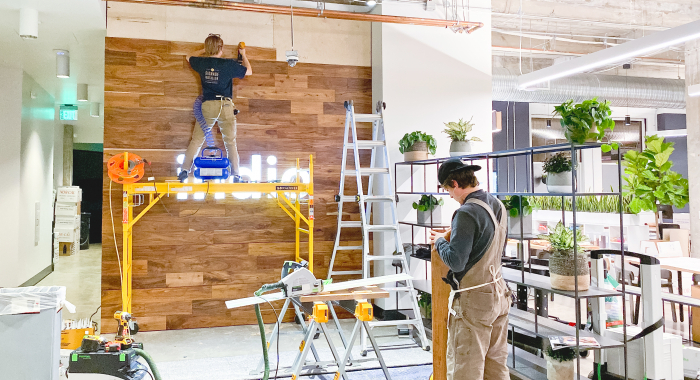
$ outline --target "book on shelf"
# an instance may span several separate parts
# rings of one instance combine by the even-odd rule
[[[557,349],[576,347],[576,336],[550,336],[549,340],[553,350],[559,350]],[[590,348],[600,348],[600,345],[594,337],[579,337],[579,347],[583,349]]]

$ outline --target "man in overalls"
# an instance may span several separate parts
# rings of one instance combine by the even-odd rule
[[[510,291],[501,276],[501,257],[507,240],[507,217],[502,204],[498,199],[481,189],[474,173],[482,168],[477,165],[466,165],[459,159],[451,159],[444,162],[438,170],[438,179],[442,187],[449,192],[450,196],[462,205],[453,215],[451,229],[443,233],[431,231],[430,241],[442,259],[450,268],[447,279],[453,290],[450,295],[450,311],[448,315],[447,380],[473,379],[504,380],[510,379],[509,370],[506,365],[508,355],[507,346],[508,313],[511,303]]]

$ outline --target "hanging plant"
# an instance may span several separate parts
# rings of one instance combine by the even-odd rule
[[[583,144],[589,139],[594,139],[601,142],[605,136],[605,130],[614,130],[615,124],[611,117],[610,101],[599,102],[597,98],[586,100],[579,104],[574,104],[573,100],[569,100],[559,106],[555,106],[554,114],[561,116],[560,124],[564,129],[567,141],[572,144]],[[620,147],[616,141],[609,144],[605,144],[600,148],[604,153]]]

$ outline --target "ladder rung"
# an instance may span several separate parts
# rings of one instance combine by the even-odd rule
[[[402,320],[380,321],[373,321],[369,322],[370,326],[373,327],[389,326],[400,325],[415,325],[422,322],[415,319],[404,319],[406,320]]]
[[[360,171],[360,175],[364,176],[376,174],[389,174],[389,169],[387,168],[361,168]],[[346,170],[344,175],[351,176],[356,176],[356,170]]]
[[[359,150],[360,149],[371,149],[371,148],[384,146],[386,145],[384,140],[359,140],[355,142]],[[351,142],[350,147],[352,147],[352,143]]]
[[[365,196],[364,199],[367,202],[392,202],[395,198],[391,196]]]
[[[412,289],[408,287],[387,287],[382,289],[389,292],[394,291],[402,291],[413,292],[413,289]]]
[[[362,228],[362,222],[360,221],[341,221],[340,224],[341,227]]]
[[[331,276],[336,275],[361,275],[364,273],[360,270],[358,271],[333,271],[331,272]]]
[[[355,122],[371,122],[382,119],[381,115],[377,114],[355,114],[354,116]]]
[[[340,251],[343,250],[361,250],[364,248],[361,246],[340,246],[336,247],[336,250]]]
[[[397,255],[396,256],[392,255],[369,255],[365,258],[369,261],[378,260],[401,260],[401,257]]]
[[[357,202],[357,196],[339,196],[336,201],[349,202]]]
[[[394,225],[368,225],[366,229],[370,232],[381,231],[396,231],[398,226]]]

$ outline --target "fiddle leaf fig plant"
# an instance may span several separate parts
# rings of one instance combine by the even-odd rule
[[[423,212],[427,211],[431,211],[438,206],[442,206],[444,204],[444,200],[442,198],[438,199],[432,195],[422,195],[418,203],[414,202],[412,203],[413,208]]]
[[[430,154],[435,154],[437,146],[436,140],[433,136],[419,131],[416,131],[411,133],[406,133],[403,137],[399,142],[399,149],[401,153],[405,153],[407,151],[412,147],[414,143],[419,142],[426,142],[429,150]]]
[[[611,118],[610,101],[599,102],[597,98],[586,100],[579,104],[574,104],[573,99],[555,107],[554,113],[561,116],[560,124],[564,129],[567,140],[571,143],[581,144],[585,143],[587,139],[594,139],[601,142],[604,139],[606,130],[613,130],[615,126],[615,122]],[[614,142],[610,144],[605,144],[600,148],[604,153],[620,147],[618,143]]]
[[[646,147],[643,152],[629,151],[623,156],[626,176],[625,195],[631,195],[632,199],[629,205],[630,209],[635,213],[645,210],[654,212],[658,227],[658,205],[672,205],[678,208],[684,207],[689,201],[689,189],[688,180],[678,173],[671,170],[673,163],[669,159],[674,150],[672,142],[665,142],[663,137],[654,135],[645,137]]]
[[[470,141],[481,142],[482,140],[475,136],[467,138],[467,135],[473,130],[474,123],[472,123],[473,117],[468,121],[461,119],[457,122],[443,123],[447,127],[442,131],[450,137],[452,141]]]

